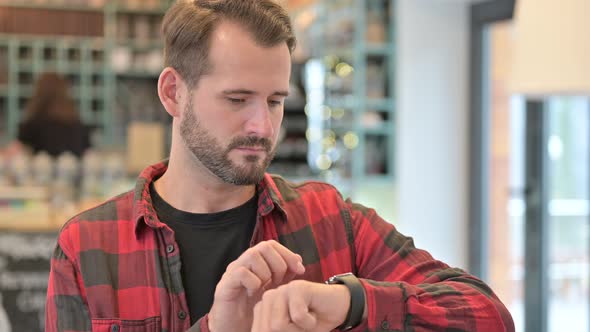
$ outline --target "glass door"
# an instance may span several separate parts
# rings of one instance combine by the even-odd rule
[[[590,235],[589,195],[590,183],[590,97],[551,97],[538,102],[509,94],[508,84],[513,36],[513,25],[511,21],[485,24],[482,31],[481,56],[481,124],[481,161],[472,165],[479,165],[481,177],[481,204],[479,224],[483,240],[478,243],[483,263],[479,275],[487,280],[512,313],[517,331],[537,332],[578,331],[590,331],[589,315]]]
[[[590,137],[590,98],[570,97],[554,97],[548,99],[545,105],[548,115],[548,138],[546,143],[549,163],[548,168],[548,254],[549,312],[548,323],[549,331],[589,331],[589,248],[590,239],[589,224],[589,195],[588,191],[590,183],[589,175],[590,167],[589,145]]]
[[[512,25],[511,21],[487,25],[484,30],[484,69],[485,73],[484,110],[487,120],[489,137],[485,140],[488,144],[486,162],[488,177],[486,192],[487,218],[488,222],[487,233],[488,255],[487,270],[490,284],[512,313],[517,331],[524,331],[524,266],[525,180],[525,103],[522,97],[512,96],[508,91],[509,67],[511,52]]]

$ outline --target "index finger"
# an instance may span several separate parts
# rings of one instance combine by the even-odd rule
[[[298,254],[294,253],[284,246],[278,242],[273,240],[268,241],[273,248],[283,259],[286,263],[289,269],[297,274],[302,274],[305,272],[305,268],[303,265],[303,261],[302,257]]]

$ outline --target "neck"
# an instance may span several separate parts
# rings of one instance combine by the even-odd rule
[[[179,144],[173,140],[168,169],[154,184],[159,195],[168,203],[177,209],[192,213],[212,213],[227,210],[242,205],[254,196],[256,189],[255,185],[241,186],[230,184],[223,181],[207,169],[188,151],[182,151]]]

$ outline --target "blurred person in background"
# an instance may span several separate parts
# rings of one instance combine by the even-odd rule
[[[196,331],[231,332],[303,331],[326,332],[334,329],[362,331],[515,331],[509,311],[482,280],[433,258],[428,252],[414,247],[412,238],[404,236],[372,209],[344,200],[334,187],[321,181],[296,184],[265,172],[275,153],[288,90],[295,39],[288,13],[272,0],[196,0],[176,2],[166,13],[163,23],[165,66],[158,80],[158,97],[173,120],[170,159],[144,168],[134,189],[70,219],[61,230],[51,262],[46,309],[46,331]]]
[[[13,142],[5,151],[5,155],[9,158],[13,155],[28,149],[35,154],[42,151],[46,152],[51,156],[56,157],[65,152],[70,152],[79,158],[90,146],[89,130],[81,121],[74,103],[69,94],[68,82],[62,75],[47,72],[40,75],[36,82],[34,93],[25,108],[24,119],[19,128],[17,141]]]

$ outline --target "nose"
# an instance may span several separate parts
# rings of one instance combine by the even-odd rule
[[[269,138],[273,136],[274,132],[271,109],[267,103],[263,103],[263,104],[255,106],[251,112],[249,117],[246,121],[246,132],[248,136],[255,136],[265,138]]]

